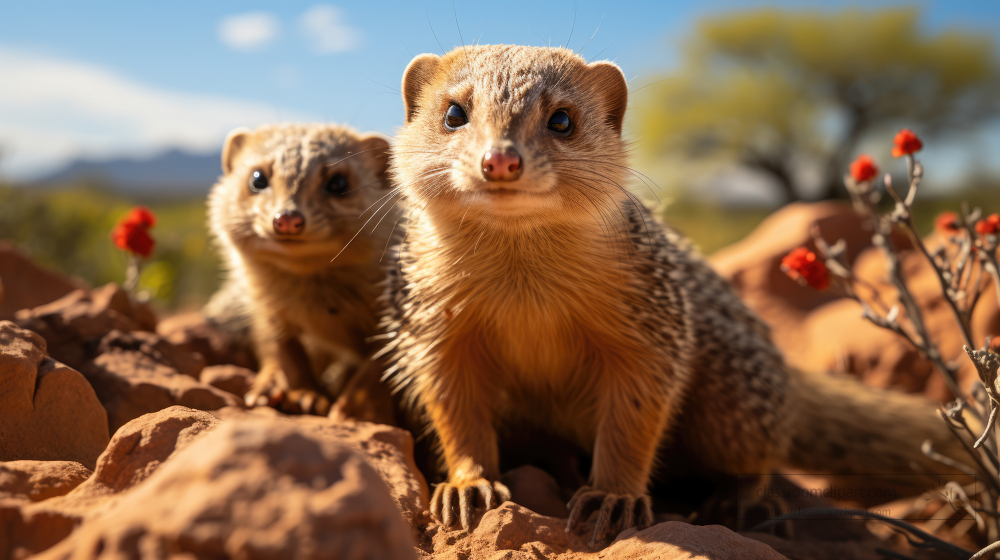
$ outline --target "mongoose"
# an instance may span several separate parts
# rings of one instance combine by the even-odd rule
[[[345,126],[284,124],[262,127],[255,130],[236,129],[226,137],[222,154],[223,176],[212,189],[209,199],[209,227],[218,241],[227,270],[226,283],[205,309],[206,315],[227,326],[244,319],[248,321],[261,369],[246,398],[248,405],[271,403],[292,412],[326,414],[351,372],[372,352],[367,338],[375,334],[378,322],[375,304],[384,278],[379,262],[395,220],[395,200],[387,182],[388,140],[378,133],[361,134]]]
[[[570,499],[567,531],[575,530],[597,510],[592,542],[602,542],[631,526],[647,527],[653,519],[647,490],[656,461],[665,467],[681,461],[727,475],[769,473],[782,463],[822,473],[912,473],[911,463],[938,470],[920,451],[925,438],[951,453],[958,446],[931,406],[917,397],[875,391],[844,379],[803,374],[786,366],[766,327],[678,233],[663,225],[624,188],[630,171],[622,130],[629,90],[620,68],[607,61],[589,63],[568,49],[501,46],[460,47],[443,56],[420,54],[409,64],[401,81],[406,121],[391,152],[391,174],[413,210],[390,272],[386,326],[393,379],[426,416],[437,435],[449,478],[433,494],[430,512],[446,526],[471,527],[480,508],[493,508],[510,496],[500,481],[497,432],[510,422],[534,423],[571,439],[593,454],[589,482]],[[657,452],[682,441],[686,456]]]

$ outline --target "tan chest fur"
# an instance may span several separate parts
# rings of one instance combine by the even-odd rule
[[[251,288],[260,304],[269,308],[289,331],[288,335],[302,337],[305,344],[316,349],[355,359],[361,358],[358,351],[366,346],[365,339],[375,331],[375,319],[370,311],[380,291],[381,271],[377,265],[348,267],[307,275],[290,274],[258,265],[250,276]]]
[[[436,325],[422,334],[422,344],[439,348],[441,364],[462,364],[457,367],[434,368],[436,373],[461,377],[495,397],[484,401],[500,423],[507,419],[542,420],[557,431],[576,438],[586,447],[593,445],[598,397],[610,375],[629,376],[635,370],[618,366],[646,355],[654,363],[649,344],[629,314],[635,291],[629,288],[635,277],[626,257],[629,247],[590,232],[575,230],[572,224],[563,224],[561,235],[539,232],[533,245],[531,240],[466,224],[467,231],[451,234],[469,238],[461,243],[445,242],[418,220],[409,232],[417,240],[408,247],[412,260],[406,268],[420,306],[414,309],[414,321]],[[447,247],[472,247],[466,253],[452,254]],[[507,244],[518,244],[522,251],[511,251]]]

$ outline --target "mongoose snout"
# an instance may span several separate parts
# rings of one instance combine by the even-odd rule
[[[522,166],[522,162],[520,154],[512,147],[492,147],[485,152],[482,161],[482,169],[484,178],[488,181],[515,181],[521,176]]]
[[[284,209],[274,215],[273,222],[273,227],[275,232],[279,235],[288,235],[293,236],[301,234],[305,227],[305,218],[300,211],[293,209]]]

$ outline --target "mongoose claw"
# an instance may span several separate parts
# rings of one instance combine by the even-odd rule
[[[322,416],[326,416],[329,412],[331,407],[331,402],[327,397],[311,389],[296,389],[285,391],[282,399],[277,403],[276,407],[283,412],[290,414],[313,414]]]
[[[269,406],[276,407],[283,397],[283,390],[272,387],[268,389],[251,388],[244,397],[246,408],[263,407]]]
[[[265,391],[252,391],[247,393],[245,400],[247,407],[252,408],[258,406],[270,406],[288,414],[313,414],[325,416],[329,413],[331,406],[330,400],[325,396],[315,391],[308,389],[301,389],[285,390],[273,387]]]
[[[445,482],[438,485],[435,490],[430,503],[430,509],[432,516],[439,520],[446,529],[454,525],[455,521],[459,521],[463,530],[467,532],[471,531],[476,510],[481,507],[486,511],[497,507],[504,502],[510,500],[510,492],[508,488],[498,481],[491,482],[482,478],[459,484]]]
[[[624,530],[634,526],[639,530],[649,527],[652,523],[653,518],[651,506],[651,499],[647,496],[619,495],[597,490],[589,486],[584,486],[574,494],[567,506],[570,512],[566,527],[566,532],[575,532],[596,510],[597,514],[593,535],[590,542],[591,546],[596,547],[608,542]]]

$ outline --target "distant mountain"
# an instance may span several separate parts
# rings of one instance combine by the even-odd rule
[[[100,183],[122,192],[147,195],[206,194],[221,174],[220,154],[197,154],[176,150],[170,150],[148,159],[122,158],[103,160],[75,160],[57,172],[36,181],[38,185],[52,185],[86,181]]]

